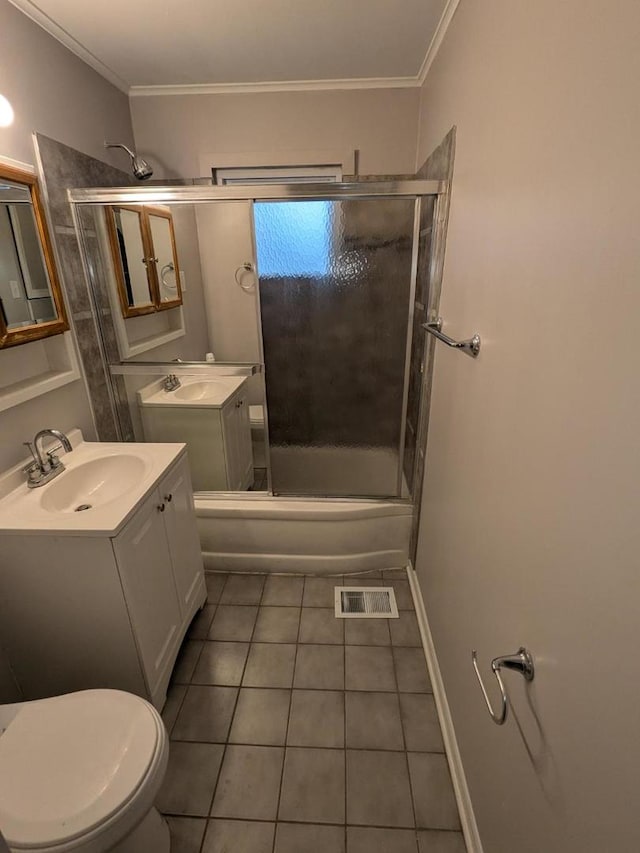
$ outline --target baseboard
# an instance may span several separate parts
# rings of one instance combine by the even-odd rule
[[[203,551],[204,568],[210,571],[295,573],[296,574],[324,574],[328,575],[388,569],[404,565],[406,561],[406,551],[392,550],[336,555],[241,553]]]
[[[453,723],[438,662],[421,591],[415,571],[411,566],[407,566],[407,574],[411,589],[424,650],[430,675],[434,697],[440,722],[448,762],[468,853],[484,853],[477,826],[456,737]]]

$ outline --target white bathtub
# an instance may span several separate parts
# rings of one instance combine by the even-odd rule
[[[405,566],[408,562],[408,551],[412,509],[410,505],[380,501],[321,499],[285,499],[269,497],[237,498],[196,497],[195,504],[205,566],[209,570],[260,571],[294,573],[336,574]]]

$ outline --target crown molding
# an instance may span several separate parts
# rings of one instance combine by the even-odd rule
[[[384,77],[382,78],[356,78],[313,80],[271,81],[239,83],[225,83],[133,86],[128,90],[131,97],[152,96],[254,93],[341,90],[396,88],[414,88],[417,84],[417,77]]]
[[[215,83],[163,85],[130,85],[39,8],[33,0],[9,0],[13,5],[116,87],[131,97],[218,94],[262,93],[412,88],[419,88],[423,85],[461,0],[447,0],[442,14],[417,76],[275,81],[236,83]]]
[[[9,2],[53,37],[108,81],[127,95],[129,91],[129,84],[88,50],[69,33],[54,21],[31,0],[9,0]]]
[[[461,0],[447,0],[440,19],[426,53],[416,79],[418,86],[422,86],[441,46],[446,33]]]

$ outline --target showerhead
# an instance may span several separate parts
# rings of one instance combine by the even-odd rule
[[[132,171],[135,177],[140,180],[145,180],[151,177],[153,173],[152,167],[143,159],[125,145],[120,143],[111,143],[105,142],[105,148],[111,148],[116,147],[121,148],[127,152],[131,158]]]

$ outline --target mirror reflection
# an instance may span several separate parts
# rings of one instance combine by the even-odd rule
[[[145,246],[145,222],[153,245],[156,295],[164,310],[122,319],[110,270],[108,244],[105,264],[96,258],[100,222],[105,223],[103,206],[80,206],[89,269],[106,269],[104,280],[94,281],[94,291],[108,298],[100,313],[105,341],[112,340],[112,368],[129,433],[136,441],[185,442],[196,492],[266,490],[282,495],[406,497],[409,491],[406,469],[413,470],[403,441],[406,379],[416,205],[412,197],[355,200],[182,202],[134,213],[143,235],[127,255]],[[173,295],[173,287],[182,294],[179,304]]]
[[[159,307],[165,308],[180,304],[181,300],[180,281],[172,216],[169,211],[164,212],[157,210],[148,209],[148,218],[157,283]]]
[[[0,165],[0,347],[23,343],[59,333],[67,329],[53,259],[36,188],[35,177]]]
[[[130,318],[181,305],[182,301],[172,215],[169,210],[139,205],[135,206],[110,206],[105,211],[116,284],[123,317]]]

